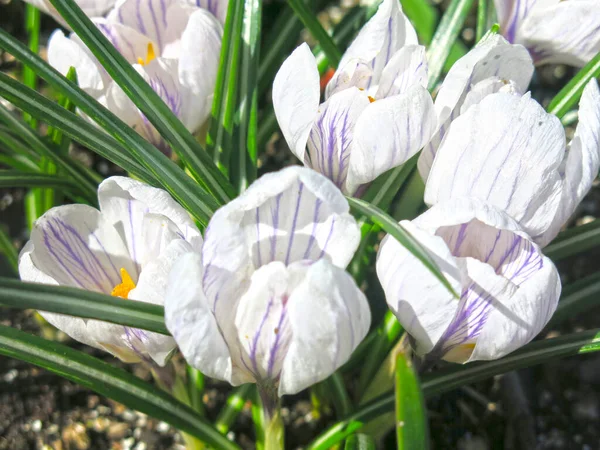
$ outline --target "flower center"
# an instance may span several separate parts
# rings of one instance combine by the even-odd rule
[[[368,96],[369,102],[372,103],[376,101],[375,98],[371,97],[373,96]]]
[[[111,296],[119,297],[122,298],[127,299],[130,291],[134,289],[136,286],[132,279],[128,273],[125,268],[121,268],[120,270],[122,281],[121,283],[116,285],[111,292]]]
[[[139,64],[143,66],[148,64],[153,60],[157,57],[156,56],[152,43],[148,43],[146,59],[145,60],[140,57],[137,58],[138,65]]]

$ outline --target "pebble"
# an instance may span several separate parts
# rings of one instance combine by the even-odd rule
[[[118,422],[116,423],[112,423],[108,428],[107,436],[111,439],[115,440],[122,439],[126,435],[128,430],[130,429],[130,424],[122,422]]]
[[[18,371],[16,369],[12,369],[2,376],[3,381],[10,383],[15,380],[18,375]]]
[[[41,420],[35,420],[32,424],[32,431],[36,432],[36,433],[41,431],[42,427],[42,423]]]
[[[160,433],[164,434],[168,432],[170,428],[170,425],[167,423],[163,421],[162,421],[160,422],[159,422],[156,428],[156,430]]]

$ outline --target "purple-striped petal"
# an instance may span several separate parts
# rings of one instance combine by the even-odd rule
[[[549,229],[559,208],[562,181],[559,170],[565,151],[565,139],[563,127],[557,118],[546,113],[541,106],[527,95],[522,97],[499,93],[487,97],[454,121],[438,151],[426,185],[425,202],[430,205],[452,198],[471,196],[484,200],[505,211],[517,220],[530,236],[537,236]]]
[[[541,0],[494,0],[495,5],[501,32],[508,41],[512,43],[517,43],[517,35],[522,23],[527,17],[537,2],[541,4]],[[560,0],[544,0],[544,2],[557,2]]]
[[[102,217],[99,211],[94,208],[83,205],[69,205],[51,209],[37,221],[32,231],[31,238],[33,249],[30,254],[31,260],[38,270],[55,280],[58,284],[77,287],[87,290],[109,294],[115,286],[121,282],[120,269],[124,268],[131,274],[137,273],[128,253],[125,245],[116,229]],[[28,282],[28,273],[21,273],[22,279]]]
[[[294,394],[327,377],[346,362],[352,353],[368,332],[371,320],[371,315],[367,300],[348,273],[324,260],[320,260],[303,270],[289,267],[289,273],[297,272],[297,276],[304,271],[304,277],[292,291],[286,306],[291,337],[287,349],[280,376],[279,395]]]
[[[538,2],[523,21],[517,25],[516,41],[527,47],[537,65],[549,63],[561,63],[581,67],[591,60],[600,50],[600,7],[597,0],[571,0],[567,1]]]
[[[438,131],[432,138],[421,154],[418,163],[418,169],[424,181],[428,178],[437,149],[447,132],[450,125],[460,114],[461,108],[468,94],[474,86],[486,79],[493,77],[513,83],[519,92],[525,92],[530,81],[534,70],[531,58],[525,48],[519,45],[511,45],[499,35],[493,35],[481,42],[466,55],[455,63],[444,80],[436,97],[435,106],[438,117]]]
[[[428,91],[420,85],[415,85],[408,92],[381,100],[377,100],[366,108],[358,120],[354,132],[354,140],[350,160],[350,168],[346,184],[346,191],[350,194],[354,194],[359,186],[370,182],[386,171],[402,164],[419,151],[429,140],[431,135],[435,129],[436,121],[432,100]]]
[[[350,88],[333,96],[319,107],[319,111],[308,140],[308,156],[306,164],[328,178],[339,188],[352,195],[352,192],[346,191],[346,182],[352,151],[355,125],[363,112],[369,106],[370,102],[366,94],[356,88]]]
[[[190,0],[192,4],[194,4],[199,7],[207,10],[220,21],[223,25],[225,22],[228,6],[229,0]]]
[[[328,84],[326,90],[326,99],[334,94],[350,87],[357,87],[365,89],[370,93],[372,88],[374,93],[382,75],[383,70],[398,50],[407,45],[417,45],[417,40],[415,31],[403,12],[399,1],[393,0],[384,0],[380,6],[377,12],[361,30],[356,38],[344,54],[336,72]]]
[[[428,66],[425,51],[425,47],[414,45],[404,47],[395,53],[382,72],[377,91],[373,98],[377,99],[381,99],[405,93],[417,85],[427,88]]]
[[[111,43],[125,58],[130,63],[134,64],[141,60],[145,63],[148,59],[148,54],[149,46],[152,46],[155,56],[160,55],[156,42],[150,37],[126,25],[101,18],[98,18],[93,21],[99,29]],[[85,48],[85,44],[80,44]]]

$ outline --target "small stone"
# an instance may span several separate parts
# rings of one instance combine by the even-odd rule
[[[167,423],[163,421],[162,421],[160,422],[159,422],[156,428],[156,429],[159,433],[164,434],[168,432],[170,428],[170,425]]]
[[[5,374],[4,374],[2,378],[4,382],[10,383],[15,380],[18,375],[18,371],[15,369],[11,369]]]
[[[123,447],[124,450],[128,450],[132,449],[132,448],[135,443],[135,439],[132,437],[125,439],[122,441]]]
[[[135,445],[134,450],[146,450],[147,448],[147,447],[146,443],[142,442],[139,442]]]
[[[112,423],[108,428],[107,436],[111,439],[118,440],[124,438],[128,431],[130,427],[130,425],[126,423],[122,422],[118,422],[116,423]]]
[[[108,418],[104,417],[99,417],[92,422],[92,427],[95,431],[99,432],[103,432],[110,426],[111,422]]]
[[[32,424],[32,431],[36,432],[36,433],[41,431],[42,427],[42,423],[41,420],[35,420]]]
[[[87,434],[85,426],[81,423],[77,422],[72,424],[65,427],[62,433],[62,437],[63,441],[68,448],[76,450],[87,450],[90,445],[90,439]]]
[[[136,414],[133,411],[129,410],[125,410],[121,415],[123,419],[129,422],[133,422],[136,418]]]

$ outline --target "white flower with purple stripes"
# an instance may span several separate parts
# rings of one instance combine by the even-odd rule
[[[438,148],[453,121],[487,96],[497,92],[503,92],[521,96],[526,90],[533,74],[534,68],[531,58],[523,46],[510,44],[501,36],[493,34],[487,37],[454,64],[443,81],[437,94],[435,102],[435,109],[437,116],[437,127],[436,132],[420,154],[418,162],[418,168],[423,180],[427,180]]]
[[[478,360],[489,360],[499,358],[530,342],[543,328],[556,309],[561,288],[558,272],[553,264],[512,218],[503,211],[479,200],[471,198],[456,198],[436,205],[414,220],[400,222],[426,249],[460,297],[456,299],[413,255],[391,237],[386,237],[380,247],[377,262],[377,273],[384,290],[388,304],[410,336],[416,353],[431,360],[440,359],[461,363]]]
[[[511,42],[524,45],[530,52],[536,64],[561,63],[580,67],[590,61],[600,50],[600,2],[596,0],[495,0],[496,8],[503,35]]]
[[[375,15],[364,27],[345,53],[337,70],[328,84],[324,103],[320,104],[320,86],[316,61],[306,43],[297,48],[281,67],[275,79],[273,89],[273,101],[276,117],[291,151],[305,164],[329,178],[346,194],[352,195],[386,171],[404,163],[428,142],[436,125],[432,99],[427,90],[427,64],[424,47],[418,45],[415,31],[403,13],[398,0],[384,0]]]
[[[169,282],[165,305],[166,324],[189,364],[207,375],[237,385],[253,381],[270,397],[295,393],[327,377],[345,362],[366,334],[370,323],[370,311],[365,297],[344,269],[351,259],[360,241],[360,232],[343,195],[329,180],[310,169],[294,166],[264,176],[252,184],[245,193],[217,211],[210,222],[201,254],[188,253],[175,263]]]
[[[600,169],[600,92],[596,80],[591,80],[585,88],[580,102],[578,123],[574,137],[567,146],[563,125],[558,118],[545,112],[543,108],[527,94],[521,97],[502,93],[492,94],[455,120],[437,152],[425,189],[425,202],[430,205],[455,197],[474,196],[486,201],[507,212],[541,246],[547,245],[558,233],[590,188]]]
[[[191,132],[197,132],[209,115],[218,66],[223,24],[218,19],[223,19],[228,1],[220,0],[199,0],[198,4],[182,0],[123,0],[104,18],[94,18],[94,22],[115,47],[138,71]],[[71,66],[77,69],[79,86],[109,109],[141,135],[165,153],[170,154],[170,147],[122,90],[109,76],[96,59],[75,34],[67,37],[59,29],[51,35],[48,46],[48,59],[50,64],[65,75]]]
[[[202,237],[187,212],[164,191],[125,177],[112,177],[101,183],[98,193],[100,211],[88,205],[70,205],[53,208],[44,214],[36,223],[31,234],[31,239],[22,250],[19,260],[20,279],[26,281],[75,287],[128,299],[163,305],[167,280],[172,263],[183,253],[201,249]],[[126,362],[152,360],[163,366],[176,344],[171,337],[114,324],[51,313],[41,312],[43,316],[52,324],[76,340],[111,353]]]

